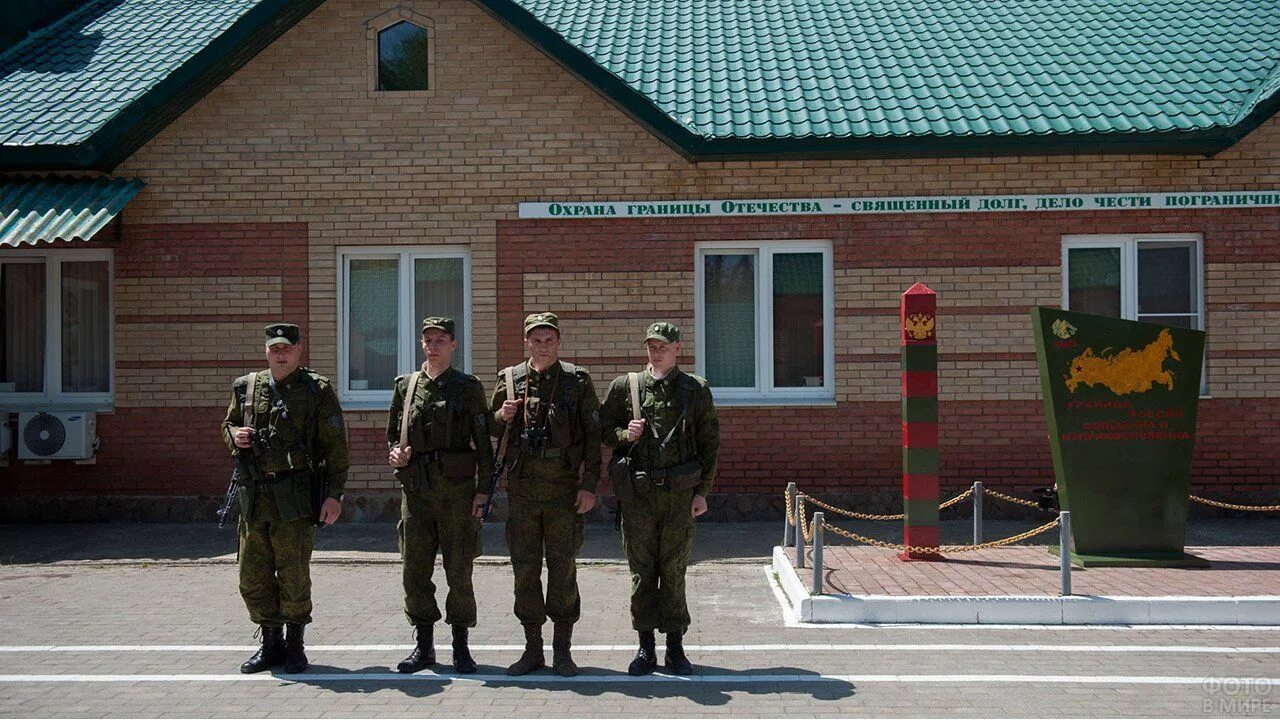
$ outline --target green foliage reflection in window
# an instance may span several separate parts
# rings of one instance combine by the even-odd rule
[[[426,29],[407,21],[401,21],[383,30],[378,33],[378,90],[383,91],[407,91],[428,89],[428,34]]]

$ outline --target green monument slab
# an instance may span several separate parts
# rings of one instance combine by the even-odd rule
[[[1031,313],[1060,506],[1071,513],[1074,561],[1085,567],[1116,566],[1205,566],[1209,563],[1184,551],[1197,408],[1205,334],[1200,331],[1039,307]]]

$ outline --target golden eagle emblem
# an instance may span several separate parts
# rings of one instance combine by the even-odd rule
[[[913,339],[919,341],[928,339],[932,335],[935,325],[935,320],[933,316],[921,313],[917,313],[907,316],[904,326],[906,333]]]
[[[1065,340],[1070,338],[1076,334],[1077,328],[1064,319],[1059,319],[1054,321],[1051,327],[1052,333],[1061,339]]]

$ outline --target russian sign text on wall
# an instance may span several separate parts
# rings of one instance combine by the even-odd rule
[[[732,199],[653,202],[524,202],[519,204],[519,217],[569,219],[723,216],[805,215],[872,214],[891,213],[1084,211],[1175,208],[1182,209],[1239,207],[1280,207],[1280,190],[1247,192],[1042,195],[916,197],[743,200]]]

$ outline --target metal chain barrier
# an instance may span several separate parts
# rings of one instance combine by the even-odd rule
[[[984,486],[983,490],[984,494],[989,495],[998,499],[1016,504],[1043,510],[1045,508],[1040,508],[1036,502],[1001,493],[987,488]]]
[[[955,553],[981,550],[1013,544],[1058,527],[1060,520],[1057,518],[1041,526],[1008,538],[974,545],[946,545],[938,547],[929,547],[907,546],[869,538],[827,523],[823,524],[824,530],[829,530],[856,542],[883,548],[919,554],[932,553]]]
[[[806,543],[812,543],[814,527],[810,524],[807,516],[805,504],[806,496],[802,494],[798,494],[797,500],[798,506],[799,529]]]
[[[1211,500],[1197,496],[1191,495],[1191,500],[1205,505],[1224,509],[1257,512],[1273,512],[1280,511],[1280,505],[1258,506],[1240,505]]]
[[[815,506],[829,512],[853,519],[880,521],[885,520],[904,520],[904,514],[867,514],[843,509],[827,504],[812,497],[805,495],[806,500]],[[939,510],[948,508],[964,500],[973,493],[974,489],[970,488],[940,505]]]

